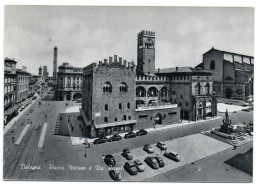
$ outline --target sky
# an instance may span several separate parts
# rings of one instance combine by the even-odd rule
[[[168,68],[179,66],[189,66],[193,67],[202,62],[202,55],[207,51],[213,47],[217,49],[254,56],[254,8],[216,8],[168,7],[106,7],[76,6],[5,6],[4,41],[4,57],[14,58],[17,62],[17,68],[27,67],[27,71],[33,74],[38,74],[38,70],[39,66],[48,65],[49,76],[52,76],[53,68],[53,50],[54,46],[58,46],[58,66],[65,62],[69,62],[72,66],[84,67],[94,62],[103,61],[103,59],[115,54],[129,61],[133,60],[137,63],[137,33],[143,30],[155,31],[155,64],[156,68]]]

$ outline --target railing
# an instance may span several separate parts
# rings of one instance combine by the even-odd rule
[[[158,105],[152,106],[154,105],[150,106],[141,106],[137,107],[136,111],[150,110],[163,109],[172,108],[176,108],[178,107],[177,104],[161,104],[163,105]]]

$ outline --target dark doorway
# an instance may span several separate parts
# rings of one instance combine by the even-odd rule
[[[66,100],[71,100],[71,94],[70,93],[66,93]]]
[[[232,96],[232,89],[230,88],[226,88],[225,93],[226,98],[231,98]]]
[[[79,93],[75,93],[73,96],[73,100],[74,100],[82,98],[82,94]]]

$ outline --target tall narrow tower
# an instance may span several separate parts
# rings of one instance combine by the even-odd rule
[[[56,82],[57,76],[57,52],[58,50],[56,46],[54,48],[54,53],[53,68],[53,78]]]
[[[42,68],[40,64],[39,71],[39,76],[42,76]]]
[[[138,32],[137,47],[137,74],[143,74],[143,73],[147,74],[155,72],[155,32],[142,30],[139,34]]]

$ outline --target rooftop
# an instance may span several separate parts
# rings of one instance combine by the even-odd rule
[[[242,54],[240,54],[232,52],[225,51],[216,49],[213,47],[211,49],[204,53],[205,54],[213,50],[225,53],[230,54],[241,56],[252,58],[255,58],[253,56]]]
[[[161,74],[174,73],[212,73],[211,71],[203,70],[199,68],[194,68],[190,67],[186,66],[188,67],[181,67],[169,68],[159,69],[157,73],[156,71],[156,74],[161,73]]]

